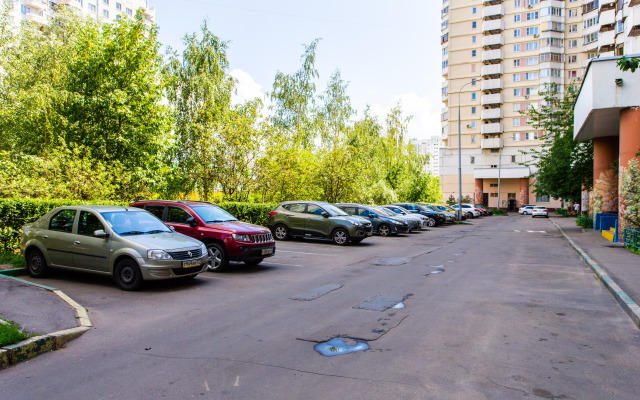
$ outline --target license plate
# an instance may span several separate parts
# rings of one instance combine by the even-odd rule
[[[275,251],[274,250],[273,248],[264,248],[266,249],[262,249],[262,253],[260,254],[265,255],[271,254]]]
[[[201,265],[201,264],[200,260],[190,260],[188,261],[183,261],[182,266],[184,268],[188,268],[197,266]]]

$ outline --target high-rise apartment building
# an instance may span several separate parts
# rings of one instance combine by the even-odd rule
[[[500,198],[500,207],[513,209],[523,204],[538,204],[556,208],[560,202],[534,193],[534,168],[521,165],[530,157],[521,152],[539,148],[544,132],[534,129],[520,111],[539,106],[541,92],[549,85],[555,85],[562,92],[565,86],[571,83],[578,85],[591,58],[640,52],[640,0],[565,0],[443,0],[441,30],[443,87],[442,136],[444,145],[440,172],[444,196],[458,195],[458,151],[462,157],[462,196],[469,195],[478,203],[496,207]],[[458,126],[460,130],[461,145],[458,149]]]
[[[442,145],[442,140],[440,136],[433,136],[428,139],[424,139],[420,140],[416,139],[412,139],[409,143],[413,144],[418,154],[423,156],[427,155],[428,159],[424,166],[424,172],[430,172],[434,176],[439,176],[440,152]]]
[[[143,16],[146,22],[151,24],[155,23],[155,9],[149,7],[148,1],[144,0],[59,0],[52,1],[37,0],[19,0],[14,2],[14,7],[11,16],[13,22],[16,26],[22,21],[30,21],[46,25],[48,17],[54,14],[59,7],[70,7],[80,12],[84,15],[92,17],[103,22],[111,22],[119,19],[125,15],[132,18],[138,9],[142,8],[144,12]]]

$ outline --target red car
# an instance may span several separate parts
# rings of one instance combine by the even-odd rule
[[[240,221],[219,206],[207,202],[189,201],[143,200],[131,203],[130,206],[144,209],[157,217],[178,232],[199,240],[207,246],[209,257],[207,271],[222,271],[228,268],[230,261],[242,261],[248,265],[257,265],[265,258],[275,255],[275,242],[270,231],[264,227]]]

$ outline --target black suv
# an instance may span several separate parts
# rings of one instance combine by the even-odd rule
[[[393,203],[396,205],[400,206],[413,213],[420,214],[426,216],[434,220],[434,226],[438,226],[443,224],[446,222],[446,218],[444,214],[434,211],[413,203]]]

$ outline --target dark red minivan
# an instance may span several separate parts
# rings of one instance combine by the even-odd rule
[[[229,261],[241,261],[249,265],[257,265],[265,258],[275,255],[275,242],[269,230],[264,227],[240,221],[219,206],[208,202],[188,201],[153,200],[142,200],[131,203],[130,206],[144,209],[157,217],[176,231],[201,241],[207,246],[209,257],[207,271],[223,271],[229,267]]]

